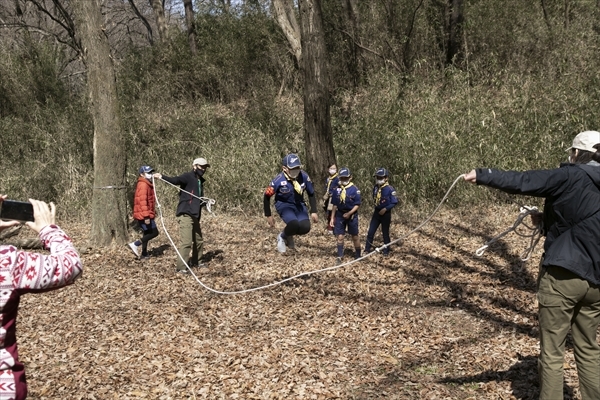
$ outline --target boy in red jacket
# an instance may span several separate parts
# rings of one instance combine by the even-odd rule
[[[143,236],[139,239],[128,244],[128,245],[136,256],[143,260],[149,257],[147,250],[147,242],[158,236],[158,230],[155,221],[155,200],[154,189],[152,181],[152,173],[155,171],[149,166],[142,166],[139,170],[139,175],[134,198],[133,213],[133,218],[137,220],[143,232]],[[140,244],[142,247],[141,255],[139,251]]]

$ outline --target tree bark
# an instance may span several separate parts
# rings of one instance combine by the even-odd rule
[[[461,42],[462,34],[462,26],[464,21],[463,6],[463,0],[449,0],[450,6],[450,12],[448,28],[448,39],[446,59],[446,65],[450,65],[460,61],[462,50]]]
[[[303,61],[302,65],[304,81],[303,99],[304,103],[304,118],[305,146],[307,161],[307,173],[318,182],[324,182],[327,175],[327,169],[328,165],[335,162],[335,154],[333,144],[333,136],[331,126],[329,95],[329,82],[325,41],[322,19],[321,0],[300,0],[301,41],[303,53],[302,57]],[[323,185],[316,184],[317,195],[322,195]]]
[[[195,27],[194,14],[192,0],[183,0],[184,6],[186,23],[187,27],[188,35],[188,40],[190,48],[192,55],[197,55],[196,32]]]
[[[302,49],[300,28],[294,12],[294,7],[293,0],[273,0],[273,6],[277,22],[287,39],[298,66],[301,67],[302,57]]]
[[[99,246],[106,246],[114,240],[117,244],[127,243],[127,203],[125,185],[126,159],[125,146],[125,137],[121,130],[114,69],[112,62],[108,40],[104,32],[101,10],[101,0],[74,1],[73,4],[78,22],[77,27],[84,52],[84,60],[87,66],[87,84],[94,127],[94,194],[92,202],[92,222],[90,243]]]
[[[161,0],[149,0],[154,12],[156,22],[158,30],[160,42],[164,42],[167,38],[168,33],[166,21],[163,4]]]

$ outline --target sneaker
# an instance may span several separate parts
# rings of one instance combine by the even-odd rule
[[[188,269],[184,269],[182,270],[176,269],[176,272],[182,274],[188,274],[190,273]]]
[[[281,233],[277,236],[277,248],[278,252],[283,253],[287,252],[286,251],[286,244],[284,239],[282,238]]]
[[[200,263],[198,264],[190,265],[190,268],[206,268],[207,266],[208,265],[204,263]]]
[[[138,246],[135,245],[135,242],[130,242],[132,243],[128,243],[128,245],[135,255],[139,258],[140,255],[138,250]]]
[[[294,250],[295,250],[295,245],[294,241],[293,236],[290,236],[285,239],[285,243],[289,249]]]
[[[150,255],[141,255],[139,259],[142,261],[146,260],[150,258]]]
[[[337,257],[336,260],[336,266],[338,266],[342,264],[342,259],[341,257]]]

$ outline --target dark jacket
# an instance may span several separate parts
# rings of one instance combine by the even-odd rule
[[[192,193],[194,196],[203,197],[205,179],[197,177],[194,171],[193,171],[174,177],[161,176],[164,180],[175,185],[179,185],[181,189],[187,192],[180,191],[179,197],[179,201],[176,214],[178,216],[185,214],[198,218],[200,217],[201,207],[205,203],[197,198],[192,196],[186,192]]]
[[[545,252],[543,266],[558,266],[566,269],[594,284],[600,284],[600,165],[594,162],[585,165],[563,164],[558,169],[548,170],[537,170],[524,172],[502,171],[490,169],[477,169],[477,183],[499,189],[511,193],[545,197],[543,220],[543,231],[546,236],[544,247]]]

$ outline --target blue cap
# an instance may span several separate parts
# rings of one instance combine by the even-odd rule
[[[145,173],[149,173],[154,171],[155,170],[151,167],[146,165],[139,168],[139,174]]]
[[[340,169],[339,174],[338,173],[339,178],[347,177],[351,177],[351,173],[349,169],[345,167],[344,167]]]
[[[374,176],[379,177],[386,177],[390,174],[388,174],[388,170],[384,168],[378,168],[375,173]]]
[[[287,167],[288,168],[292,169],[294,168],[301,167],[301,163],[298,155],[293,153],[285,156],[282,161],[282,165]]]

